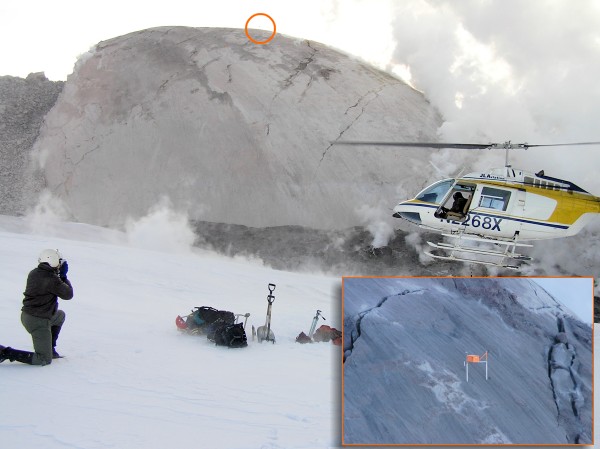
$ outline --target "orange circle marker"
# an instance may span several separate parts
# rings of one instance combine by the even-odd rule
[[[250,16],[245,25],[245,33],[249,40],[254,43],[260,45],[265,44],[271,41],[274,37],[276,33],[276,25],[274,20],[268,14],[264,13],[257,13]],[[258,41],[251,37],[248,31],[248,26],[250,21],[257,16],[264,16],[266,17],[272,22],[273,26],[273,31],[270,37],[263,41]]]

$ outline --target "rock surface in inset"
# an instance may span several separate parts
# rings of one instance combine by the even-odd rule
[[[512,278],[451,279],[437,278],[345,278],[344,283],[344,444],[592,444],[592,330],[532,280]],[[485,364],[470,364],[468,383],[466,379],[465,354],[481,355],[489,352],[488,380],[485,379]]]

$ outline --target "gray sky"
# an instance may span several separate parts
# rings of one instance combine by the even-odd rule
[[[591,325],[593,322],[593,282],[591,278],[533,278],[533,280],[541,286],[556,299],[566,306],[584,322]]]
[[[391,21],[392,0],[346,0],[342,1],[324,0],[306,0],[301,3],[277,0],[172,0],[167,3],[155,0],[105,0],[101,2],[83,2],[76,0],[31,0],[27,2],[16,0],[1,0],[0,5],[0,43],[3,57],[0,61],[0,75],[26,76],[29,72],[44,71],[52,80],[65,79],[72,70],[76,57],[100,41],[142,29],[160,26],[226,27],[243,29],[248,19],[255,13],[267,13],[276,23],[278,33],[320,41],[366,59],[381,66],[387,64],[393,52]],[[272,23],[266,18],[257,17],[251,21],[250,28],[272,29]]]

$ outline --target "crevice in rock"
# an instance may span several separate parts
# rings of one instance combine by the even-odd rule
[[[283,86],[273,97],[271,101],[272,102],[279,97],[280,94],[288,88],[294,83],[294,79],[302,73],[314,60],[314,58],[318,50],[310,45],[310,41],[307,40],[305,41],[311,52],[304,60],[300,61],[293,71],[283,82]],[[310,84],[312,81],[312,76],[308,83]]]
[[[347,108],[343,115],[347,115],[348,111],[362,103],[364,99],[370,96],[361,106],[361,110],[357,115],[339,134],[328,146],[323,152],[318,165],[317,169],[317,173],[322,163],[331,147],[336,144],[347,131],[361,118],[369,104],[374,100],[378,98],[382,90],[389,86],[382,86],[377,89],[371,90],[369,91],[359,98],[355,104]],[[316,179],[316,173],[315,176]]]
[[[557,409],[557,424],[565,429],[568,443],[574,443],[579,440],[582,430],[578,403],[580,396],[578,389],[577,370],[577,356],[574,346],[568,342],[569,333],[563,317],[557,316],[557,333],[548,351],[548,374],[554,402]],[[569,373],[569,377],[565,377],[564,371]]]
[[[412,290],[406,289],[399,293],[397,293],[383,297],[376,305],[370,308],[359,313],[356,322],[354,331],[352,331],[350,338],[350,342],[349,347],[344,349],[344,355],[343,359],[344,363],[351,354],[353,350],[355,342],[360,338],[362,334],[361,325],[363,318],[369,314],[370,312],[383,306],[387,300],[393,297],[403,296],[408,294],[415,293],[425,290],[423,289],[418,289]],[[348,355],[345,354],[348,350]]]
[[[77,162],[73,163],[74,168],[75,167],[79,165],[86,157],[100,148],[100,145],[96,145],[95,147],[88,151],[84,153],[83,154],[79,159]]]
[[[311,86],[313,82],[314,78],[313,75],[310,75],[308,82],[300,96],[300,99],[297,101],[300,102],[305,98],[306,93]]]
[[[86,157],[100,148],[100,145],[96,145],[95,147],[87,151],[74,163],[69,156],[65,154],[65,161],[71,163],[71,170],[65,174],[64,181],[60,183],[53,189],[53,193],[57,193],[61,188],[64,189],[65,193],[69,193],[68,192],[65,186],[71,181],[75,173],[75,170],[78,166]]]
[[[553,371],[552,364],[552,354],[554,347],[552,343],[548,351],[548,356],[547,360],[548,368],[548,376],[552,392],[554,403],[556,408],[557,418],[557,424],[560,419],[560,410],[557,399],[556,393],[552,376]]]
[[[175,45],[178,46],[189,41],[196,39],[196,37],[189,37],[191,38],[187,38],[181,41],[176,42]],[[169,30],[170,31],[172,30],[170,29],[164,34],[168,34]]]
[[[166,80],[159,86],[158,91],[160,91],[164,90],[164,89],[168,83],[169,81],[169,79]]]

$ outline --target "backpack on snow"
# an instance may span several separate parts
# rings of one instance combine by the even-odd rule
[[[221,323],[220,325],[215,327],[211,333],[207,333],[207,338],[212,341],[217,345],[222,346],[226,346],[232,348],[239,348],[247,346],[247,339],[243,324],[241,323],[233,324]]]
[[[180,315],[176,319],[176,325],[180,330],[190,334],[201,335],[206,335],[208,339],[214,342],[218,345],[236,348],[247,347],[247,339],[243,323],[235,323],[236,319],[236,315],[232,312],[220,310],[207,306],[201,307],[197,307],[188,315],[183,319]],[[242,316],[248,317],[248,314]]]
[[[233,312],[218,310],[212,307],[203,306],[201,307],[196,307],[194,311],[187,317],[186,322],[189,329],[198,329],[204,331],[210,330],[211,325],[212,325],[218,321],[225,323],[233,324],[235,321],[235,316]]]

